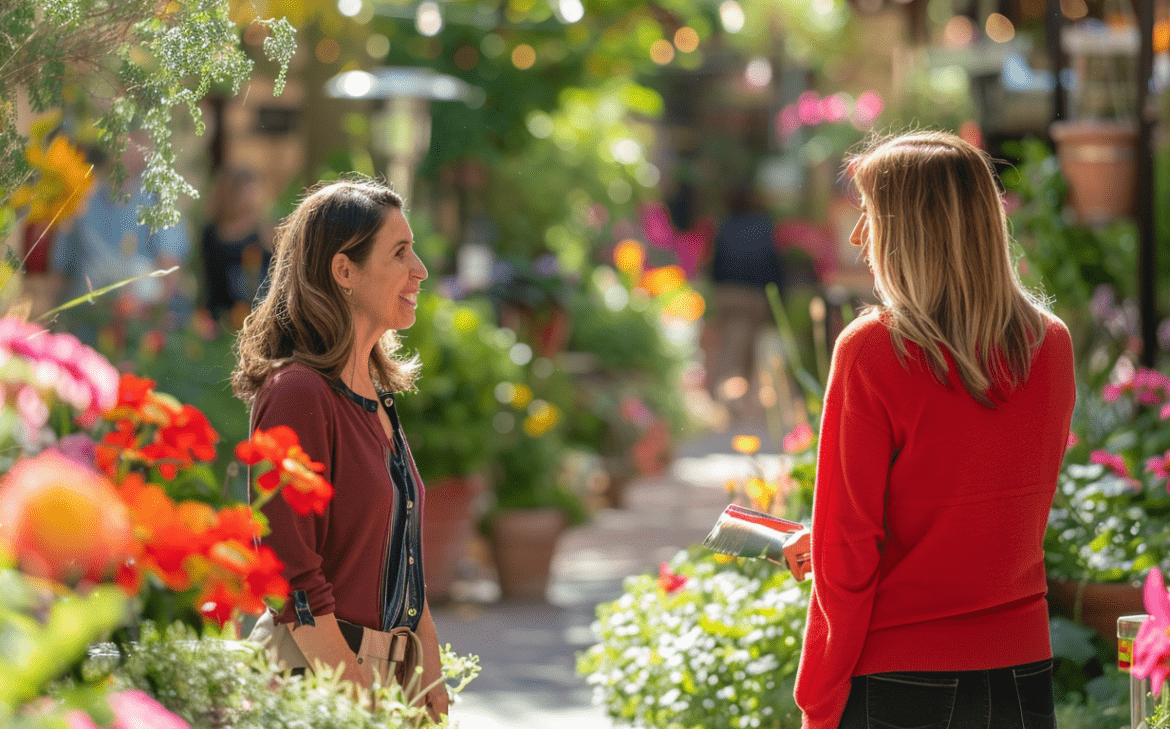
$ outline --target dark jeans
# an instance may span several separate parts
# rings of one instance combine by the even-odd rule
[[[1052,659],[993,670],[943,672],[895,672],[855,676],[839,728],[847,729],[1055,729],[1052,669]]]

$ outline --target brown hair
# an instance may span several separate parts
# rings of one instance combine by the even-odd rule
[[[991,408],[993,386],[1000,397],[1026,382],[1035,350],[1040,346],[1047,328],[1045,302],[1022,287],[1014,264],[1006,218],[990,157],[973,145],[950,133],[922,131],[876,141],[853,159],[853,178],[866,206],[872,250],[867,251],[881,304],[876,308],[886,316],[898,354],[905,358],[907,339],[923,348],[934,375],[945,384],[948,368],[942,347],[950,351],[965,389],[978,401]]]
[[[336,253],[343,253],[359,267],[366,263],[376,235],[390,210],[403,208],[402,198],[387,186],[368,178],[319,183],[309,190],[297,208],[276,229],[274,257],[269,272],[268,295],[245,319],[236,341],[237,366],[232,376],[233,392],[249,404],[271,373],[290,362],[299,362],[320,373],[332,383],[337,381],[354,345],[355,336],[352,319],[342,293],[331,272],[331,262]],[[393,356],[399,343],[392,331],[386,333],[371,353],[370,362],[375,381],[381,386],[395,392],[411,387],[418,369],[417,359],[405,360]]]

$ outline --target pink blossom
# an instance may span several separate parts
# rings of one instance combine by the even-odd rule
[[[1115,402],[1127,388],[1111,384],[1107,384],[1102,391],[1102,398],[1107,402]]]
[[[9,357],[15,356],[27,362],[30,369],[30,384],[42,389],[55,391],[57,397],[79,411],[78,421],[85,427],[93,425],[101,414],[116,404],[119,378],[117,371],[104,357],[69,334],[52,334],[38,326],[10,316],[0,319],[0,360],[7,361]]]
[[[783,446],[786,452],[794,454],[801,452],[807,449],[812,445],[814,437],[814,433],[809,425],[805,423],[800,423],[787,435],[783,438]]]
[[[1127,479],[1131,479],[1131,474],[1127,465],[1123,457],[1117,454],[1110,453],[1104,450],[1095,450],[1090,455],[1090,462],[1107,466],[1117,475],[1122,478]]]
[[[1157,456],[1147,459],[1145,469],[1146,471],[1155,474],[1156,478],[1165,479],[1170,479],[1170,451],[1168,451],[1162,456]]]
[[[1170,419],[1170,403],[1166,403],[1163,407],[1160,413],[1160,419],[1165,420]]]
[[[1170,597],[1165,588],[1163,577],[1159,569],[1155,567],[1148,574],[1144,590],[1144,605],[1149,616],[1141,626],[1135,640],[1133,663],[1130,674],[1138,678],[1150,678],[1153,694],[1159,695],[1163,684],[1170,673]]]
[[[1067,441],[1066,446],[1066,450],[1070,449],[1074,447],[1080,443],[1078,436],[1074,432],[1070,430]]]
[[[169,711],[146,693],[140,690],[128,690],[108,695],[106,699],[115,716],[112,729],[139,729],[143,727],[154,729],[190,729],[189,725],[182,719]],[[86,712],[75,710],[64,716],[68,729],[99,729]]]

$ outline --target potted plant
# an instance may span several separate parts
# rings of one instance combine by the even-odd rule
[[[428,599],[436,601],[448,598],[460,558],[464,556],[474,529],[473,501],[485,490],[485,468],[494,459],[498,436],[492,424],[500,406],[495,393],[500,384],[515,380],[520,372],[507,356],[513,339],[511,333],[496,328],[484,302],[455,302],[424,291],[419,296],[415,325],[401,334],[405,349],[417,353],[423,365],[416,391],[397,397],[396,404],[425,487],[423,547]]]
[[[1080,221],[1089,224],[1103,223],[1131,213],[1136,175],[1134,147],[1137,135],[1136,118],[1136,64],[1139,42],[1137,27],[1132,21],[1118,24],[1089,19],[1064,29],[1060,40],[1077,79],[1070,110],[1070,119],[1053,123],[1049,130],[1057,149],[1062,171],[1069,181],[1071,192],[1070,201]]]
[[[643,278],[640,264],[625,277],[607,266],[596,267],[584,292],[573,300],[574,327],[567,346],[570,357],[563,358],[573,377],[572,414],[564,432],[569,441],[599,453],[609,476],[604,498],[611,506],[622,507],[626,485],[637,476],[651,476],[661,471],[669,461],[673,440],[689,426],[682,398],[681,374],[687,361],[685,349],[667,338],[664,312],[671,301],[693,301],[697,294],[680,282],[676,289],[653,296],[641,284]]]
[[[520,340],[532,346],[536,356],[551,358],[563,350],[568,341],[573,325],[571,303],[576,287],[574,280],[562,271],[555,255],[547,253],[532,261],[516,258],[501,261],[498,278],[488,290],[488,294],[497,304],[501,326],[514,330]]]
[[[490,541],[502,598],[507,599],[541,600],[545,596],[556,546],[565,528],[585,522],[589,515],[581,498],[564,484],[564,466],[568,451],[560,432],[562,409],[548,400],[534,397],[529,385],[518,383],[512,385],[501,399],[509,403],[497,422],[499,449],[492,473],[494,504],[483,520],[483,527]]]

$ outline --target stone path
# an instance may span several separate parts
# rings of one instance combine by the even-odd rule
[[[662,477],[632,483],[625,509],[600,509],[590,523],[566,533],[559,545],[546,602],[490,602],[495,585],[471,585],[470,594],[481,593],[483,602],[470,601],[432,608],[441,640],[459,652],[480,655],[482,673],[458,698],[451,715],[462,729],[609,729],[614,726],[599,707],[592,706],[591,690],[575,672],[575,655],[593,643],[590,627],[598,603],[618,598],[625,576],[657,571],[659,564],[690,544],[702,540],[728,501],[722,484],[729,478],[746,476],[751,468],[747,458],[732,452],[729,434],[706,434],[680,446],[673,465]],[[764,436],[761,430],[736,430]]]

